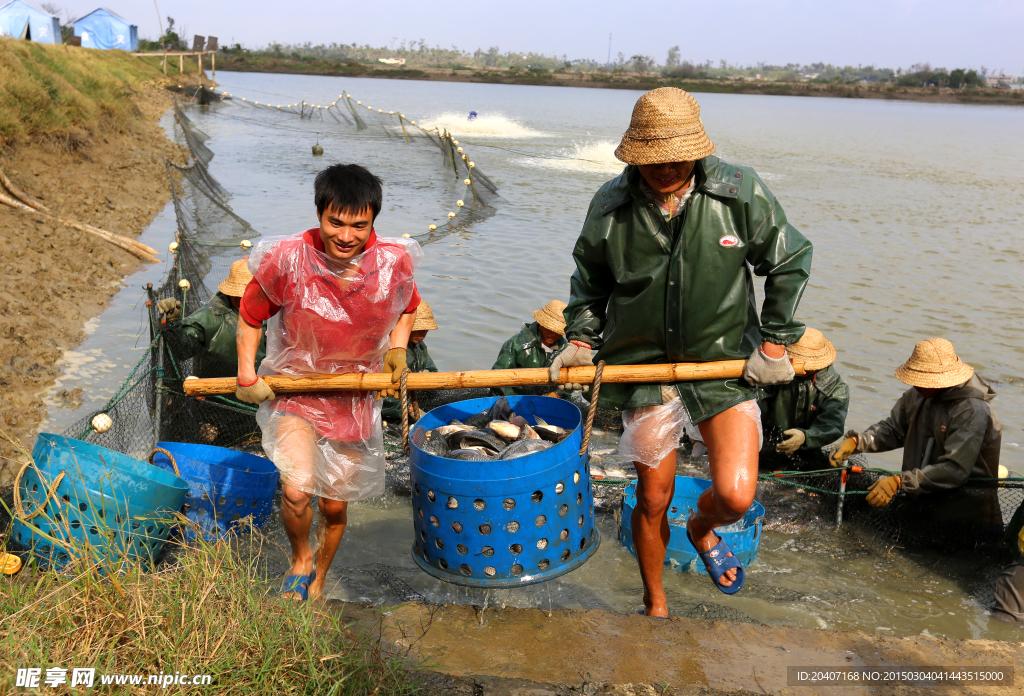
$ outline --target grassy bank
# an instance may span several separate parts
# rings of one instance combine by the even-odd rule
[[[0,147],[21,138],[67,133],[73,129],[92,129],[112,121],[115,125],[140,117],[132,98],[143,85],[162,84],[166,79],[157,68],[121,51],[101,51],[77,47],[45,45],[28,41],[0,39]]]
[[[228,71],[303,74],[416,80],[625,89],[644,91],[665,86],[677,87],[696,93],[760,94],[790,96],[904,100],[929,102],[1024,105],[1024,90],[1000,90],[985,88],[956,89],[932,87],[901,87],[890,84],[788,82],[761,80],[726,80],[722,79],[690,80],[660,76],[617,73],[554,71],[543,69],[489,69],[411,68],[368,64],[309,57],[295,58],[270,54],[225,54],[218,56],[218,69]]]

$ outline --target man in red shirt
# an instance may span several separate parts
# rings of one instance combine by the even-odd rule
[[[373,225],[382,205],[382,182],[362,166],[337,164],[317,174],[314,187],[319,227],[288,237],[265,238],[254,247],[248,263],[253,276],[243,295],[237,332],[238,364],[236,398],[260,406],[256,418],[263,432],[263,449],[282,474],[282,520],[292,548],[292,562],[283,592],[304,600],[322,595],[326,575],[347,525],[347,504],[383,493],[385,464],[379,398],[396,394],[399,378],[406,365],[406,349],[420,300],[413,276],[423,252],[412,239],[376,237]],[[367,392],[300,393],[277,396],[253,369],[263,321],[267,321],[267,353],[258,373],[298,375],[384,371],[391,374],[394,387],[377,394]],[[318,495],[321,518],[317,531],[315,552],[308,541],[312,523],[311,498]]]

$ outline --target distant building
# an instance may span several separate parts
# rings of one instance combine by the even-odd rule
[[[379,58],[378,62],[389,65],[404,65],[407,61],[403,58]]]
[[[1017,80],[1016,76],[1005,75],[987,75],[986,79],[989,87],[994,87],[1000,85],[1009,85]]]
[[[62,43],[60,27],[58,18],[23,0],[13,0],[0,8],[0,37],[29,40],[41,43],[54,44]]]
[[[86,48],[105,49],[117,49],[129,51],[138,51],[138,28],[110,10],[103,8],[99,8],[74,22],[74,35],[81,38],[81,45]]]

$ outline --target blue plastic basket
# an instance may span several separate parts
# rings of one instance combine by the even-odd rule
[[[665,563],[679,570],[707,574],[706,569],[687,537],[685,524],[690,515],[696,511],[698,496],[711,486],[712,481],[684,476],[676,476],[675,491],[669,510],[670,537]],[[756,560],[760,542],[760,532],[765,512],[764,507],[755,500],[741,520],[725,527],[716,528],[715,533],[727,542],[735,555],[746,568]],[[631,517],[636,504],[636,481],[626,487],[623,505],[620,538],[622,543],[631,554],[635,555],[631,530]]]
[[[242,528],[241,521],[251,516],[253,526],[259,528],[269,521],[280,473],[270,460],[252,454],[215,446],[169,442],[159,442],[153,460],[155,465],[169,471],[173,470],[170,460],[160,449],[170,452],[190,487],[185,500],[185,510],[188,518],[202,533],[204,538],[213,539]],[[187,539],[196,538],[197,529],[183,525],[183,536]]]
[[[19,483],[23,515],[32,513],[42,505],[42,512],[26,522],[16,517],[12,531],[12,540],[17,548],[38,558],[43,565],[60,569],[76,558],[87,557],[102,563],[116,565],[125,560],[149,567],[161,550],[188,489],[187,483],[176,475],[142,461],[100,446],[58,435],[40,434],[32,454],[36,466],[26,470]],[[48,500],[46,494],[61,472],[65,474]]]
[[[578,568],[597,551],[601,539],[594,524],[593,501],[587,456],[579,456],[582,437],[580,410],[569,402],[550,397],[524,396],[507,398],[512,409],[533,425],[538,415],[547,422],[574,431],[565,440],[541,452],[505,461],[460,461],[432,455],[411,443],[410,464],[416,538],[412,555],[419,567],[438,579],[460,585],[487,588],[516,587],[548,580]],[[463,420],[490,407],[497,398],[481,398],[445,405],[432,410],[417,422],[416,429],[430,430],[456,418]]]

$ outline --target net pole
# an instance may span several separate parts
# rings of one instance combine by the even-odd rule
[[[837,502],[836,525],[837,528],[841,527],[843,518],[843,508],[849,468],[844,466],[841,475],[839,494],[839,498]]]
[[[155,448],[160,439],[162,414],[162,407],[164,399],[163,394],[164,350],[164,339],[162,332],[157,342],[157,370],[155,388],[154,430],[153,441],[153,447]]]

